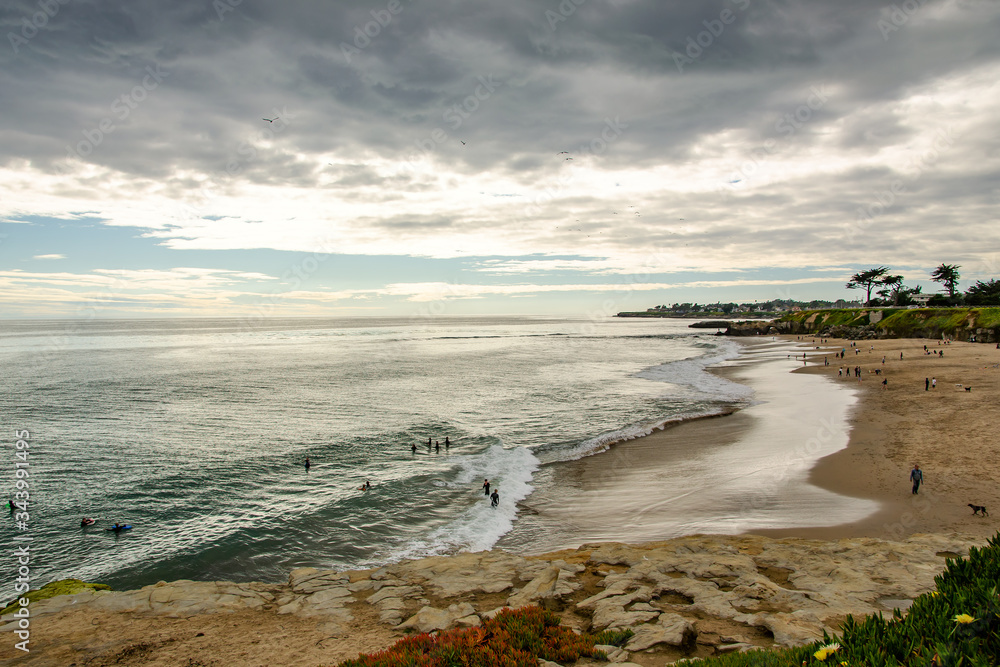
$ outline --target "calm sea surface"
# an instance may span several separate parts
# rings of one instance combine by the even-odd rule
[[[440,319],[429,320],[385,319],[274,319],[250,328],[241,320],[23,321],[0,323],[0,413],[3,422],[0,491],[14,492],[14,429],[30,431],[30,517],[26,531],[18,530],[12,517],[3,520],[3,543],[18,535],[31,537],[33,585],[69,576],[129,588],[172,578],[282,581],[293,566],[361,567],[407,557],[489,548],[517,522],[517,503],[531,495],[533,478],[541,465],[598,453],[610,442],[645,432],[666,421],[716,412],[749,398],[747,389],[704,372],[705,365],[736,355],[737,344],[671,320]],[[484,477],[500,488],[501,506],[492,509],[480,490]],[[3,599],[13,597],[13,567],[0,568]],[[103,530],[117,521],[136,526],[120,536]],[[80,529],[82,516],[97,517],[97,526]],[[427,447],[428,438],[440,442],[440,451]],[[373,486],[365,493],[357,489],[366,479]]]

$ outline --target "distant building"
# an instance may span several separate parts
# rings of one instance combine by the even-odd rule
[[[926,294],[911,294],[910,299],[916,304],[920,306],[926,306],[929,300],[936,295]]]

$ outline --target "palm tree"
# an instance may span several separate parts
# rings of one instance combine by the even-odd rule
[[[948,291],[949,297],[954,298],[960,275],[958,271],[960,265],[950,265],[942,263],[931,274],[932,281],[942,283]]]
[[[866,289],[866,306],[871,300],[871,293],[875,285],[880,283],[889,270],[888,267],[881,266],[876,268],[869,269],[855,274],[851,277],[846,285],[846,289],[858,289],[862,288]]]

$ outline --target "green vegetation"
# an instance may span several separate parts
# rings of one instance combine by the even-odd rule
[[[805,311],[786,314],[779,321],[800,323],[808,332],[817,333],[829,327],[840,326],[853,327],[868,326],[871,319],[880,319],[872,327],[893,337],[915,337],[936,338],[942,335],[951,336],[960,330],[995,329],[1000,328],[1000,308],[928,308],[908,309],[871,308],[867,309],[850,309]],[[881,319],[870,317],[873,314],[881,315]]]
[[[876,285],[883,284],[889,268],[884,266],[880,266],[857,273],[852,276],[846,284],[847,289],[866,289],[866,298],[864,302],[867,305],[871,300],[871,294]]]
[[[421,634],[401,640],[389,649],[341,663],[339,667],[448,667],[452,666],[473,667],[537,667],[539,658],[559,663],[572,662],[583,656],[603,658],[604,654],[593,647],[598,644],[621,645],[632,635],[631,631],[607,631],[594,635],[578,635],[568,628],[560,626],[560,617],[539,607],[528,607],[516,610],[505,609],[479,627],[450,630],[435,635]]]
[[[1000,280],[993,279],[987,282],[978,281],[966,291],[965,302],[971,306],[1000,306]]]
[[[28,591],[12,601],[4,609],[0,610],[0,615],[15,611],[19,606],[18,600],[25,597],[32,602],[35,602],[60,595],[66,595],[79,593],[85,590],[111,590],[110,586],[103,584],[87,583],[77,579],[65,579],[48,583],[41,588]]]

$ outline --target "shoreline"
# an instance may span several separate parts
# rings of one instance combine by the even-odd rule
[[[691,419],[637,438],[620,441],[599,455],[551,464],[552,469],[522,506],[524,511],[513,528],[496,546],[517,552],[539,554],[597,541],[648,542],[695,534],[747,534],[817,525],[831,526],[855,521],[875,513],[880,506],[869,499],[839,494],[809,483],[810,472],[819,459],[847,446],[847,417],[858,393],[817,377],[790,374],[800,346],[783,339],[744,343],[739,355],[711,367],[711,373],[754,390],[753,402],[726,412],[725,419]]]
[[[630,440],[619,441],[599,455],[553,465],[563,468],[565,502],[527,498],[523,520],[538,524],[537,514],[552,514],[550,524],[567,523],[568,532],[583,534],[576,541],[566,540],[554,548],[541,544],[529,551],[538,555],[596,540],[642,543],[694,534],[738,534],[830,540],[858,537],[901,539],[916,533],[947,533],[958,531],[989,538],[998,527],[992,519],[973,516],[967,503],[998,507],[1000,476],[983,465],[993,457],[990,435],[1000,389],[999,350],[976,343],[941,344],[923,339],[857,341],[859,352],[851,356],[851,341],[786,335],[745,341],[739,357],[706,370],[724,378],[739,382],[740,369],[763,363],[748,356],[772,343],[792,344],[807,355],[806,366],[784,371],[795,376],[806,375],[851,388],[855,398],[843,424],[847,441],[842,448],[814,457],[804,478],[811,487],[845,499],[870,503],[873,510],[861,516],[825,525],[807,521],[797,526],[748,526],[736,531],[701,530],[696,526],[685,532],[656,533],[656,527],[639,528],[629,515],[628,494],[622,494],[623,476],[634,486],[654,478],[656,464],[666,470],[674,461],[662,451],[692,443],[711,443],[710,447],[738,446],[754,427],[754,405],[707,418],[687,420]],[[840,364],[863,367],[861,382],[839,377],[833,353],[844,348],[849,353]],[[908,478],[912,463],[921,463],[926,479],[919,495],[911,494]],[[599,520],[587,520],[601,504],[581,501],[579,489],[589,496],[604,496]],[[937,389],[924,391],[924,377],[938,377]],[[519,550],[512,539],[501,539],[496,548]],[[957,378],[975,386],[971,393],[955,388]],[[968,451],[961,457],[950,456],[955,442]],[[944,352],[943,358],[924,353],[924,346]],[[595,535],[597,524],[614,526],[613,530]],[[631,469],[638,465],[648,469],[630,476]],[[962,409],[969,402],[977,407],[969,414]],[[881,379],[890,380],[889,389],[882,391]],[[645,465],[650,458],[659,456],[661,461]],[[751,505],[768,501],[750,498]]]
[[[793,372],[828,376],[832,382],[849,382],[838,377],[838,367],[831,352],[848,349],[843,365],[863,367],[858,402],[851,416],[848,448],[820,459],[810,473],[810,483],[836,493],[879,501],[880,511],[862,520],[828,528],[758,531],[765,536],[834,539],[849,537],[878,537],[895,540],[917,533],[939,533],[958,531],[990,538],[998,526],[992,519],[973,516],[968,504],[998,507],[1000,475],[987,464],[996,454],[992,444],[1000,387],[1000,350],[979,343],[957,342],[946,344],[925,339],[894,339],[856,342],[861,354],[850,355],[851,341],[829,338],[808,356],[809,365]],[[916,462],[925,472],[925,482],[917,496],[911,493],[908,473]],[[937,388],[925,391],[925,379],[937,378]],[[924,345],[930,352],[942,351],[944,357],[924,353]],[[801,341],[820,341],[818,337],[801,336]],[[881,379],[890,381],[887,390],[881,390]],[[830,366],[823,366],[823,357],[831,357]]]

